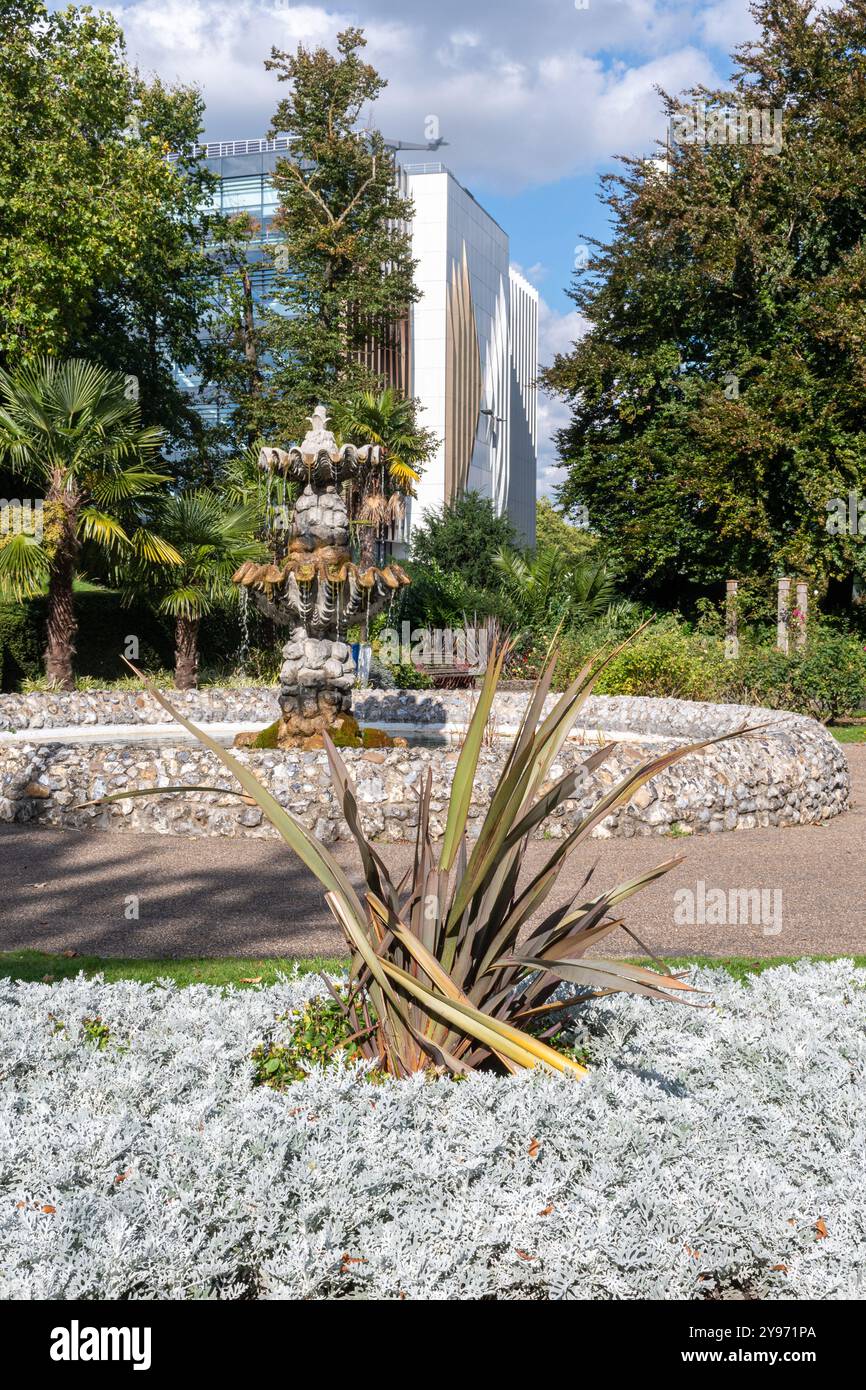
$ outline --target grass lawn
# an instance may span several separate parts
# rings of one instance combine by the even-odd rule
[[[130,978],[144,982],[167,977],[182,986],[199,983],[214,985],[232,984],[242,986],[274,983],[278,974],[289,973],[296,967],[303,973],[345,969],[347,958],[248,958],[134,959],[55,955],[29,950],[0,953],[0,976],[19,980],[52,983],[58,980],[76,977],[82,970],[87,977],[100,972],[108,982]],[[696,964],[726,969],[735,979],[742,980],[753,974],[783,964],[789,964],[803,957],[773,957],[769,958],[735,957],[666,957],[665,962],[672,969],[682,969]],[[854,956],[857,966],[866,967],[866,956]],[[813,956],[812,961],[834,959],[830,956]],[[637,963],[653,965],[650,959],[641,959]]]
[[[859,743],[866,742],[866,723],[861,724],[857,724],[834,726],[830,726],[830,731],[837,740],[844,743]]]
[[[280,973],[290,973],[295,966],[303,973],[344,969],[348,959],[318,957],[297,960],[288,958],[182,958],[148,959],[104,958],[86,955],[67,956],[28,950],[0,952],[0,975],[19,980],[51,983],[57,980],[76,977],[81,971],[88,977],[101,972],[108,982],[130,979],[144,982],[167,978],[182,986],[200,983],[214,985],[233,984],[241,986],[252,983],[272,984]]]

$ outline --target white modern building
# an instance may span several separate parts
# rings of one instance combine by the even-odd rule
[[[411,307],[411,390],[422,406],[421,423],[434,431],[441,441],[436,456],[427,462],[411,511],[409,526],[416,525],[425,512],[469,489],[491,499],[499,513],[507,512],[526,544],[534,544],[537,440],[536,379],[538,368],[538,295],[532,286],[510,265],[508,236],[442,163],[402,165],[402,179],[415,208],[411,231],[420,299]]]
[[[510,265],[508,236],[442,163],[397,164],[400,186],[413,199],[412,246],[420,297],[411,309],[408,335],[400,325],[399,339],[408,341],[381,368],[421,404],[421,423],[433,430],[441,442],[435,457],[426,463],[417,498],[412,500],[400,533],[392,541],[404,544],[426,511],[470,489],[492,499],[499,515],[506,511],[525,544],[534,545],[537,447],[538,296],[534,288]],[[280,240],[272,222],[277,200],[271,176],[286,139],[233,141],[199,146],[199,154],[221,181],[213,204],[224,211],[248,211],[260,222],[262,247]],[[267,300],[271,288],[270,258],[264,255],[253,281],[257,300]]]

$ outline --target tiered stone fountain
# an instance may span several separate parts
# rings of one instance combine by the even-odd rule
[[[361,743],[363,739],[351,715],[354,667],[345,634],[353,621],[375,615],[410,579],[397,563],[362,570],[350,557],[348,513],[340,486],[363,469],[380,466],[379,446],[337,445],[321,404],[309,419],[311,427],[301,444],[286,451],[268,446],[261,450],[259,465],[267,477],[269,527],[273,559],[265,565],[247,561],[232,578],[247,589],[257,606],[277,623],[290,628],[290,639],[283,648],[279,700],[282,715],[266,742],[280,746],[317,746],[326,728],[341,743]],[[274,493],[290,479],[304,484],[287,528],[274,522],[287,514],[273,505]],[[245,734],[244,742],[256,742]]]

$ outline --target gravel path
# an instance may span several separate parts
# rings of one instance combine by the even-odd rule
[[[274,841],[187,838],[0,826],[0,869],[4,893],[0,913],[0,950],[27,948],[132,957],[342,954],[342,938],[322,905],[320,887],[289,851]],[[595,841],[575,852],[561,878],[557,902],[574,895],[593,863],[595,892],[675,854],[684,853],[686,862],[623,906],[625,921],[655,950],[669,954],[741,955],[762,956],[832,953],[866,954],[866,745],[846,748],[852,772],[852,810],[824,825],[747,831],[685,838],[657,837]],[[702,882],[709,902],[711,889],[768,891],[772,927],[774,890],[781,890],[781,932],[768,934],[759,922],[677,924],[685,905],[676,890],[690,889],[698,899]],[[412,852],[408,845],[378,846],[389,864],[406,867]],[[551,843],[534,842],[526,855],[527,872],[534,872],[551,852]],[[629,937],[618,933],[605,943],[606,953],[626,954],[637,950]],[[347,847],[337,856],[356,873],[357,856]],[[133,910],[137,898],[138,921],[125,915]]]

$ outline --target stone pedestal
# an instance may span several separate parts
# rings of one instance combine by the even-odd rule
[[[309,637],[301,626],[294,628],[290,641],[282,648],[283,662],[281,667],[279,701],[282,712],[281,736],[307,736],[319,733],[331,726],[339,715],[351,713],[354,667],[349,646],[344,641]]]

